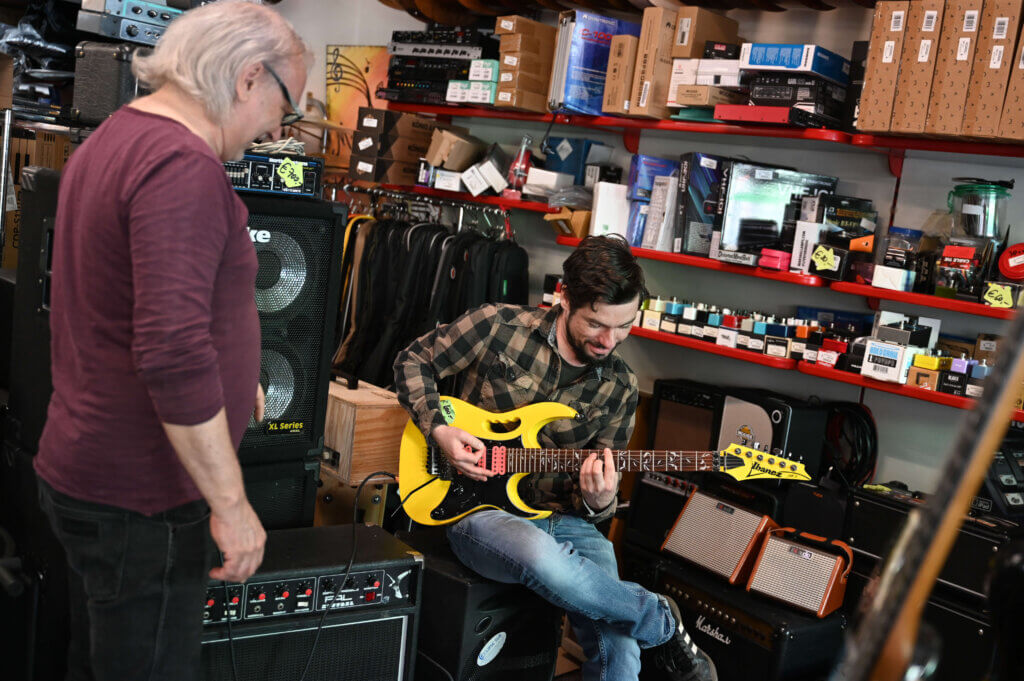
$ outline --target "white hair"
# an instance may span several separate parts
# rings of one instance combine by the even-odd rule
[[[220,0],[186,12],[170,24],[150,55],[134,57],[132,66],[133,72],[142,84],[154,91],[170,82],[201,102],[210,118],[219,124],[225,123],[236,96],[235,86],[239,75],[254,64],[263,62],[279,68],[295,57],[302,57],[307,71],[312,64],[312,52],[288,21],[274,11],[252,0]]]

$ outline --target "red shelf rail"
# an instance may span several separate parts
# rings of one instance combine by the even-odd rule
[[[543,114],[474,107],[423,105],[392,102],[387,107],[392,110],[452,117],[471,117],[553,123],[590,128],[618,129],[625,131],[652,130],[712,134],[767,137],[828,142],[856,147],[883,151],[904,150],[916,150],[1012,157],[1024,157],[1024,144],[947,139],[935,139],[854,133],[824,128],[805,128],[777,126],[648,119],[570,114]]]
[[[747,350],[730,348],[712,343],[670,333],[650,330],[634,326],[631,330],[632,335],[722,356],[780,369],[792,370],[796,368],[797,361],[792,359],[775,357]]]
[[[825,284],[821,277],[780,271],[757,267],[751,267],[723,262],[706,257],[672,253],[642,248],[631,248],[632,252],[636,257],[742,275],[806,286],[821,286]],[[555,239],[560,245],[576,247],[582,239],[572,237],[559,236]]]
[[[397,185],[386,184],[381,187],[388,190],[440,198],[494,206],[508,210],[512,209],[543,213],[558,213],[559,209],[550,207],[544,203],[530,201],[510,199],[498,196],[482,196],[474,197],[471,193],[455,192],[426,187]]]
[[[799,372],[810,375],[859,386],[870,389],[961,409],[971,409],[974,405],[974,399],[930,390],[872,379],[861,375],[803,361],[799,361],[797,368]],[[1012,421],[1024,421],[1024,410],[1015,410],[1012,416]]]
[[[996,308],[979,303],[946,298],[932,295],[883,289],[868,285],[849,282],[834,282],[829,285],[833,290],[848,294],[864,296],[870,298],[889,300],[953,311],[968,314],[1003,319],[1011,319],[1017,311],[1012,309]]]

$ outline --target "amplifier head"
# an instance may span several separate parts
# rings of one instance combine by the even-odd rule
[[[661,548],[700,565],[727,578],[730,583],[744,582],[749,574],[766,530],[778,526],[767,516],[759,515],[697,490],[691,495]]]
[[[838,540],[830,540],[805,533],[796,534],[795,528],[775,528],[768,531],[747,586],[747,591],[754,591],[824,617],[839,608],[843,602],[848,578],[852,565],[852,551],[848,545]],[[800,542],[785,538],[788,533],[800,538]]]

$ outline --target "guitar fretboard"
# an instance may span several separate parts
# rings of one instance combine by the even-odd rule
[[[663,471],[686,472],[720,470],[723,456],[715,451],[637,450],[612,450],[612,457],[616,470],[622,472]],[[537,449],[507,448],[505,452],[507,473],[536,472],[577,472],[589,456],[596,453],[603,460],[603,450],[585,449]]]

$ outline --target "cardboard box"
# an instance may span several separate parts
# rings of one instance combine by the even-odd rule
[[[350,158],[349,175],[352,180],[404,185],[412,185],[416,184],[418,173],[418,163],[413,163],[352,154]]]
[[[468,80],[473,81],[486,81],[497,82],[500,68],[500,61],[493,59],[477,59],[471,61],[468,76]]]
[[[358,485],[368,474],[381,470],[397,470],[399,451],[402,433],[409,420],[408,414],[398,401],[394,393],[361,381],[356,389],[349,389],[346,384],[332,380],[329,390],[324,437],[324,445],[338,454],[325,461],[347,484]]]
[[[500,87],[497,92],[495,99],[494,106],[498,107],[537,113],[547,113],[548,109],[546,95],[521,89]]]
[[[462,177],[462,173],[453,171],[442,170],[438,169],[434,174],[434,187],[442,190],[459,192],[463,190]]]
[[[922,103],[928,101],[931,92],[946,2],[942,0],[916,0],[910,4],[893,108],[893,115],[890,131],[897,133],[920,133],[924,131],[928,110]]]
[[[1024,41],[1020,41],[1012,65],[1007,89],[1001,113],[998,137],[1003,139],[1018,140],[1024,140]]]
[[[514,15],[510,16],[497,16],[494,33],[498,35],[515,34],[525,34],[542,38],[554,42],[557,30],[555,26],[548,25],[522,16]]]
[[[500,88],[509,89],[519,89],[529,91],[546,97],[550,82],[550,77],[543,77],[521,72],[518,70],[500,70],[498,77],[498,84]]]
[[[926,134],[959,135],[962,127],[968,87],[980,30],[983,0],[949,0],[943,22],[943,29],[929,103],[925,130]]]
[[[891,125],[893,106],[909,10],[910,2],[902,1],[883,1],[876,4],[873,21],[867,66],[860,102],[857,129],[868,132],[888,132]]]
[[[676,28],[671,57],[676,58],[699,58],[703,56],[706,41],[712,41],[731,43],[740,42],[738,35],[738,23],[734,20],[703,8],[689,6],[680,7],[676,16]]]
[[[542,78],[551,78],[552,58],[528,52],[509,52],[501,54],[500,63],[500,71],[516,71]]]
[[[642,27],[630,100],[630,115],[661,119],[669,117],[671,113],[667,105],[672,72],[672,60],[671,53],[675,30],[675,11],[659,7],[649,7],[644,10]]]
[[[445,126],[435,119],[408,113],[391,111],[384,109],[376,109],[368,107],[360,107],[359,109],[356,129],[360,131],[373,132],[383,135],[390,135],[405,137],[425,136],[430,137],[435,129]]]
[[[746,100],[746,96],[739,92],[715,86],[703,85],[680,85],[676,91],[675,100],[678,105],[689,107],[713,107],[719,104],[743,104]]]
[[[557,236],[567,236],[577,238],[582,238],[588,235],[592,215],[592,211],[572,210],[563,207],[560,212],[552,214],[546,214],[543,219],[550,223]]]
[[[639,46],[639,38],[629,35],[619,35],[612,38],[606,75],[604,94],[602,105],[602,113],[625,115],[629,113],[631,93],[635,70],[636,58]]]
[[[696,85],[700,59],[674,59],[673,61],[667,104],[670,107],[677,107],[682,106],[677,99],[677,94],[680,86],[691,86]]]
[[[973,354],[973,358],[979,361],[984,359],[991,365],[997,353],[1000,336],[993,334],[982,333],[978,335]]]
[[[371,132],[357,131],[353,134],[353,153],[360,156],[381,158],[416,163],[420,158],[425,156],[429,147],[429,138],[412,138],[398,137],[394,138],[384,137]]]
[[[1020,24],[1023,2],[1019,0],[986,0],[970,83],[967,89],[967,97],[961,134],[980,137],[994,137],[998,135],[1001,112],[1009,80],[1014,64],[1014,48]]]
[[[451,102],[478,104],[493,104],[497,86],[497,82],[487,81],[449,80],[446,95],[446,101]]]
[[[543,38],[526,34],[517,33],[502,35],[500,39],[500,53],[533,53],[549,61],[553,59],[555,43],[554,39]]]
[[[461,172],[477,161],[486,149],[486,144],[473,136],[460,134],[447,130],[436,130],[433,136],[425,158],[429,165],[452,171]]]

